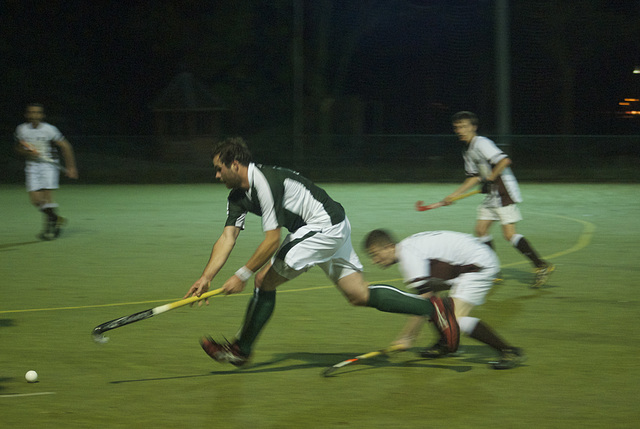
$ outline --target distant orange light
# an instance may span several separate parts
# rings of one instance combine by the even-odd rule
[[[627,102],[619,102],[619,105],[624,106],[628,106],[631,104]]]
[[[624,101],[631,102],[635,102],[640,101],[640,99],[629,98],[625,98]]]

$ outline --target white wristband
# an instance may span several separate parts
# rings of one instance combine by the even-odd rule
[[[235,272],[235,274],[242,282],[246,282],[254,273],[245,266],[243,266]]]

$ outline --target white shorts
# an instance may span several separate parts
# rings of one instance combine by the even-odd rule
[[[499,263],[496,257],[496,263],[477,272],[473,272],[465,273],[449,281],[452,285],[449,294],[450,297],[459,299],[475,306],[483,304],[488,293],[493,285],[493,280],[499,270]]]
[[[25,167],[26,187],[28,192],[43,190],[47,190],[58,189],[59,185],[59,170],[53,165],[49,163],[39,162],[27,162]]]
[[[329,227],[321,228],[310,225],[303,226],[293,233],[288,234],[275,254],[272,260],[273,267],[278,274],[288,279],[293,279],[314,266],[319,266],[334,283],[346,276],[355,272],[362,272],[363,267],[352,246],[351,239],[351,228],[349,222],[347,218],[343,222]]]
[[[477,220],[483,220],[500,221],[502,225],[515,223],[523,219],[516,204],[512,204],[504,207],[489,207],[482,204],[477,207]]]

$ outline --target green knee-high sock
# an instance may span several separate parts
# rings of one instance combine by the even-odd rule
[[[237,337],[237,342],[240,349],[243,354],[248,355],[251,353],[252,346],[263,328],[271,317],[275,307],[276,295],[276,291],[262,291],[256,288],[254,294],[249,302],[244,322]]]
[[[419,296],[403,292],[397,288],[387,285],[379,284],[369,285],[369,301],[367,306],[375,308],[381,311],[387,312],[409,314],[423,316],[431,316],[434,311],[434,307],[430,301]]]

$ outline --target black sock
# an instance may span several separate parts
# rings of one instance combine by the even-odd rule
[[[510,348],[512,347],[504,341],[487,325],[483,321],[478,321],[473,331],[468,336],[488,345],[493,348],[500,351]]]
[[[40,210],[47,216],[49,222],[55,222],[58,218],[57,214],[55,213],[55,209],[52,207],[47,207]]]
[[[546,265],[544,261],[542,261],[536,252],[531,246],[529,242],[522,236],[521,236],[514,245],[522,254],[531,260],[536,267],[542,267]]]

